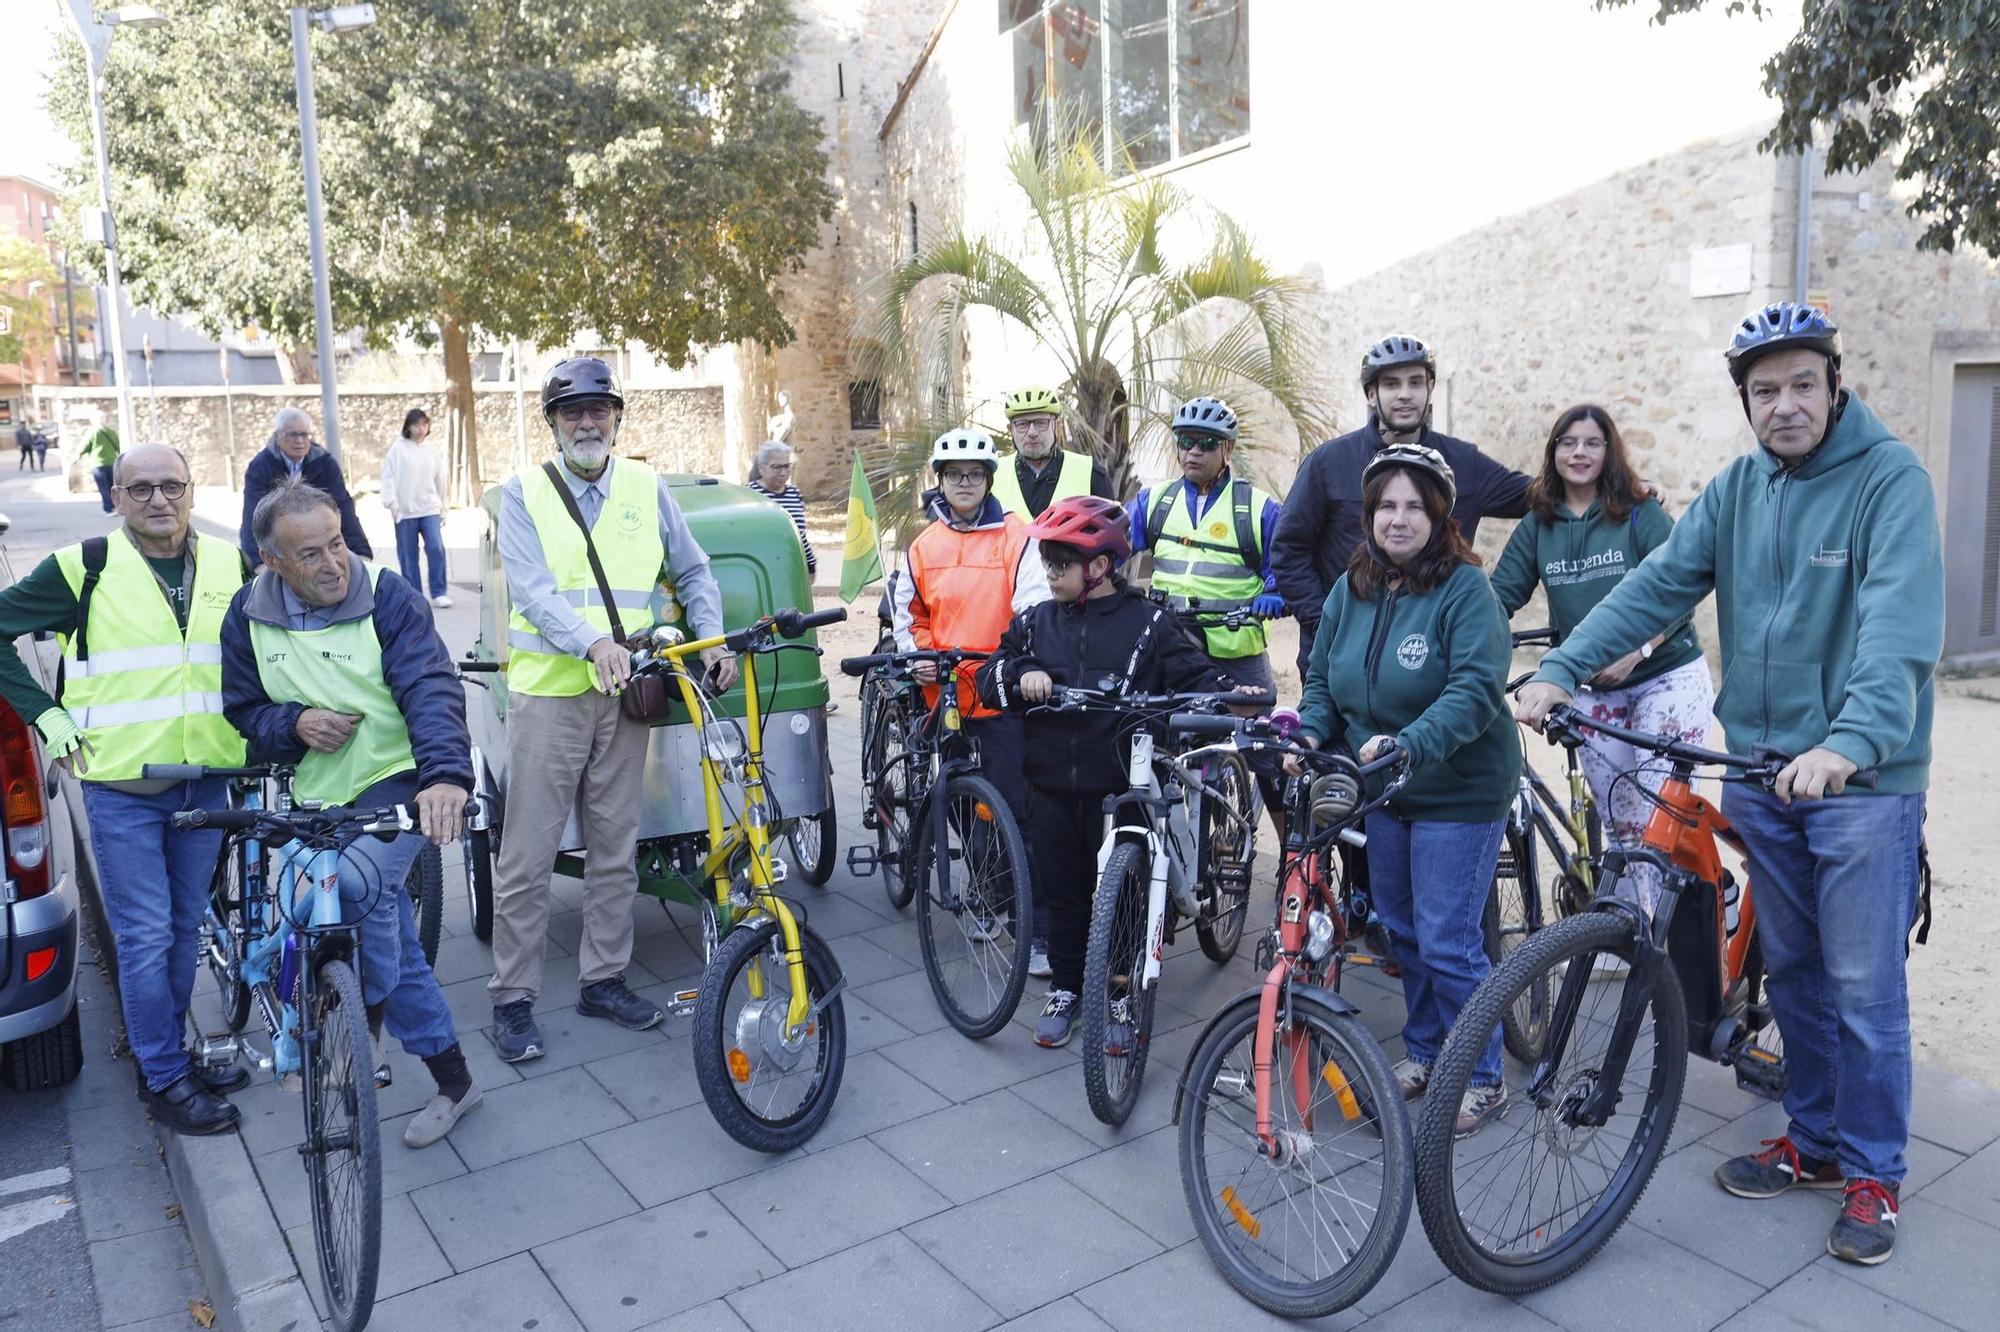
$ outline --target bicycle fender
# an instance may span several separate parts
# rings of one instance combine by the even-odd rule
[[[1264,982],[1261,978],[1258,983],[1240,992],[1222,1005],[1210,1018],[1192,1047],[1176,1084],[1174,1101],[1170,1123],[1178,1125],[1180,1121],[1188,1073],[1196,1053],[1202,1049],[1213,1030],[1227,1019],[1239,1006],[1248,1005],[1254,1008],[1260,1003],[1264,989]],[[1359,1017],[1361,1009],[1339,992],[1294,981],[1293,991],[1325,1006],[1341,1016]]]
[[[818,952],[831,974],[827,978],[827,995],[831,996],[839,991],[845,982],[837,957],[821,936],[806,923],[799,907],[788,900],[798,924],[802,950],[809,951],[808,943],[817,945]],[[776,935],[779,930],[778,922],[774,917],[765,916],[736,928],[760,931],[767,935]]]

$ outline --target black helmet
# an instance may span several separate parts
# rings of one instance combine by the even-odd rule
[[[1383,370],[1394,366],[1421,364],[1433,379],[1436,374],[1436,356],[1422,341],[1406,335],[1397,334],[1386,337],[1369,348],[1364,355],[1361,368],[1361,382],[1364,392],[1372,387]]]
[[[1445,493],[1447,512],[1455,507],[1457,495],[1454,471],[1438,449],[1427,446],[1414,444],[1392,444],[1378,450],[1364,467],[1363,478],[1364,487],[1379,471],[1395,468],[1405,468],[1426,472],[1439,482]]]
[[[625,404],[614,373],[606,362],[596,357],[577,357],[563,360],[549,370],[545,377],[541,392],[541,404],[545,421],[552,421],[557,408],[567,403],[591,400],[607,400],[622,411]]]
[[[1741,390],[1751,366],[1765,355],[1775,351],[1796,348],[1815,350],[1828,357],[1834,371],[1838,371],[1842,353],[1840,333],[1836,325],[1817,307],[1791,302],[1770,304],[1740,322],[1725,356],[1734,383]]]

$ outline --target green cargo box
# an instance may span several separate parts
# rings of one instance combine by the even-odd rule
[[[725,628],[734,629],[781,609],[811,610],[814,603],[802,548],[789,516],[771,500],[748,489],[706,477],[670,473],[666,479],[722,590]],[[820,813],[830,807],[831,793],[825,710],[829,693],[818,656],[791,650],[757,657],[760,714],[763,719],[767,789],[787,819]],[[678,701],[673,716],[653,729],[643,780],[640,838],[650,840],[707,830],[695,730]],[[507,782],[505,732],[507,692],[503,673],[468,677],[468,709],[483,794],[497,795],[503,817]],[[509,601],[496,541],[500,493],[496,486],[485,494],[487,523],[480,550],[481,632],[472,656],[505,662]],[[670,583],[662,581],[653,598],[652,621],[687,627]],[[719,714],[741,718],[746,710],[742,682],[716,703]],[[581,836],[573,816],[560,849],[580,850]]]

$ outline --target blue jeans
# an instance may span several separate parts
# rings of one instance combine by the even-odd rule
[[[419,536],[423,540],[428,568],[428,595],[433,598],[447,594],[446,561],[440,514],[396,520],[395,533],[399,571],[404,579],[420,591],[426,586],[420,577],[418,554]]]
[[[418,833],[408,833],[386,843],[370,835],[359,838],[342,851],[339,883],[347,921],[360,920],[360,976],[365,1006],[382,1007],[385,1030],[409,1053],[421,1058],[437,1055],[457,1043],[454,1024],[440,987],[422,953],[414,913],[403,883],[426,840]],[[364,811],[413,800],[416,787],[411,777],[400,777],[381,782],[359,794],[350,804]]]
[[[1784,805],[1764,791],[1731,784],[1723,796],[1723,811],[1745,842],[1773,1013],[1784,1038],[1788,1082],[1784,1103],[1791,1120],[1788,1134],[1802,1155],[1836,1160],[1845,1176],[1898,1184],[1904,1176],[1912,1096],[1912,1053],[1905,963],[1907,941],[1917,910],[1919,847],[1927,798],[1923,794],[1846,796]]]
[[[215,830],[175,831],[171,821],[174,812],[194,808],[221,808],[226,800],[221,779],[178,784],[159,795],[135,795],[86,780],[81,783],[102,894],[116,946],[120,995],[128,1042],[147,1090],[161,1091],[189,1073],[183,1038],[198,956],[199,936],[222,834]]]
[[[1462,1008],[1491,970],[1480,928],[1485,902],[1491,889],[1505,819],[1484,823],[1432,821],[1408,822],[1381,810],[1366,816],[1371,899],[1390,935],[1401,969],[1407,1017],[1403,1034],[1407,1057],[1429,1064],[1435,1062]],[[1489,1086],[1501,1083],[1501,1034],[1497,1026],[1470,1079],[1471,1086]]]
[[[93,468],[93,477],[99,492],[103,511],[107,513],[115,512],[115,508],[112,496],[113,470],[108,464]]]

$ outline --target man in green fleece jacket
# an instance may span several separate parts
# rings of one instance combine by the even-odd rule
[[[1595,670],[1689,611],[1715,589],[1724,673],[1716,711],[1736,752],[1761,744],[1795,756],[1769,793],[1742,784],[1728,787],[1722,808],[1746,843],[1773,1012],[1786,1041],[1788,1133],[1764,1151],[1726,1161],[1716,1178],[1733,1195],[1764,1199],[1795,1188],[1845,1188],[1847,1202],[1826,1243],[1834,1257],[1867,1265],[1884,1261],[1893,1249],[1913,1087],[1904,951],[1917,906],[1918,859],[1930,763],[1934,668],[1943,647],[1943,572],[1931,479],[1919,459],[1840,383],[1839,331],[1817,309],[1782,303],[1746,318],[1726,356],[1760,449],[1729,464],[1703,492],[1666,542],[1594,609],[1521,695],[1519,718],[1537,723]],[[1876,788],[1836,800],[1859,769],[1877,770]]]

